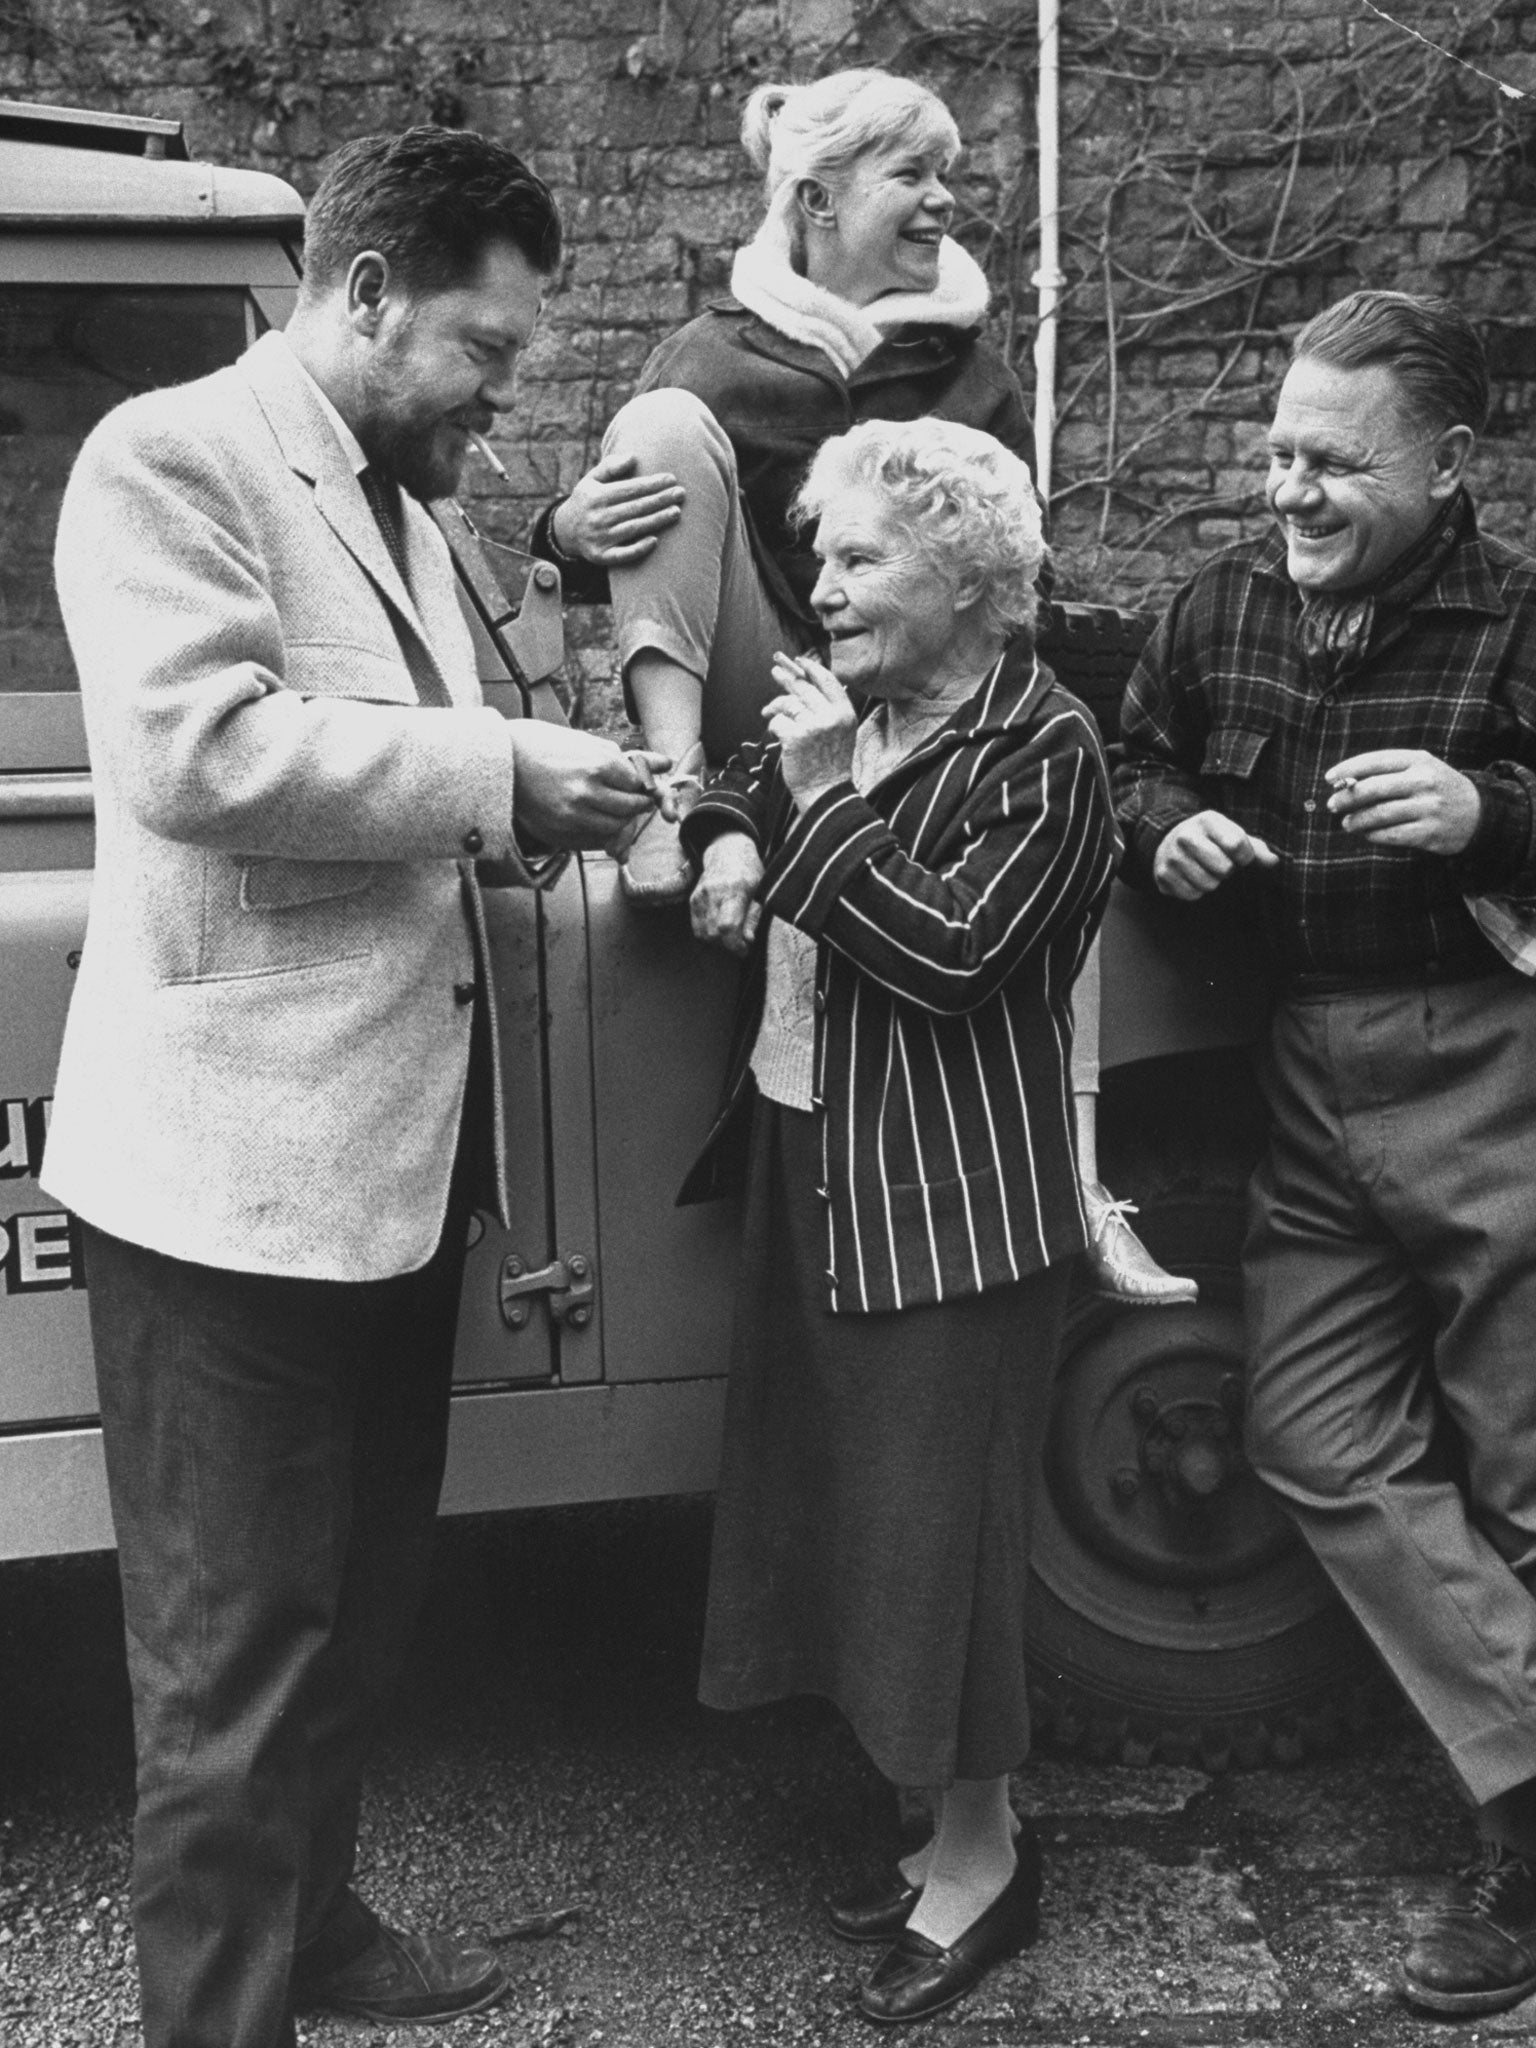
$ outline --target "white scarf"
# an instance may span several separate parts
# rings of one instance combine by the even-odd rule
[[[846,378],[870,355],[889,331],[911,323],[972,328],[985,316],[990,296],[985,277],[973,258],[948,235],[940,242],[938,283],[932,291],[890,293],[861,308],[799,274],[792,268],[790,219],[796,196],[796,181],[787,179],[780,187],[754,240],[736,252],[731,279],[732,294],[749,310],[785,336],[804,345],[821,348]]]

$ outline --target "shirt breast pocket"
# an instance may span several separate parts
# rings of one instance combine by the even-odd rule
[[[1271,736],[1268,732],[1229,726],[1212,733],[1207,740],[1201,771],[1206,776],[1247,782],[1252,778]]]

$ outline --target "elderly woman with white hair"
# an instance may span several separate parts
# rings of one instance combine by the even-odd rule
[[[676,821],[712,767],[758,730],[776,649],[806,652],[818,645],[814,559],[786,513],[807,463],[824,440],[863,420],[942,416],[988,432],[1022,456],[1031,436],[1019,381],[981,331],[990,293],[980,267],[948,233],[954,201],[944,182],[962,144],[952,114],[921,83],[863,67],[801,85],[765,84],[747,99],[741,128],[744,150],[763,177],[767,211],[754,239],[734,256],[730,297],[719,299],[656,349],[642,369],[636,395],[611,421],[597,466],[540,520],[533,545],[561,564],[568,597],[612,602],[625,698],[651,746],[674,762],[673,785],[624,858],[623,885],[635,901],[655,904],[683,898],[694,880]],[[1194,1283],[1165,1274],[1136,1237],[1096,1172],[1097,956],[1084,976],[1075,1108],[1093,1280],[1100,1292],[1143,1305],[1192,1298]]]
[[[820,448],[797,504],[815,524],[814,606],[831,662],[789,650],[776,657],[766,740],[745,747],[684,821],[684,844],[703,864],[691,909],[696,933],[752,958],[723,1109],[682,1198],[718,1193],[747,1153],[747,1209],[700,1691],[711,1706],[744,1707],[802,1692],[831,1698],[889,1780],[937,1793],[933,1841],[877,1884],[830,1903],[834,1930],[887,1948],[860,1993],[867,2018],[890,2023],[921,2018],[965,1995],[989,1967],[1035,1938],[1041,1882],[1039,1844],[1010,1811],[1007,1776],[1029,1747],[1021,1630],[1031,1510],[1070,1263],[1087,1240],[1072,1139],[1070,994],[1104,907],[1117,846],[1094,722],[1035,662],[1030,626],[1042,531],[1027,466],[984,432],[932,418],[862,424]]]

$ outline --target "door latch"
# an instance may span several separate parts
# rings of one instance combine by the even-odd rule
[[[551,1315],[557,1323],[581,1330],[591,1322],[596,1288],[589,1259],[575,1253],[532,1271],[516,1253],[504,1258],[499,1277],[499,1304],[503,1319],[509,1329],[520,1330],[528,1324],[532,1296],[546,1293]]]

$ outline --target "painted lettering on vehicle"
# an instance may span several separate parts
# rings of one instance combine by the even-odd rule
[[[52,1107],[52,1097],[0,1099],[0,1179],[37,1178]]]
[[[0,1219],[0,1294],[10,1295],[82,1289],[86,1286],[81,1239],[76,1219],[67,1210],[23,1211]],[[38,1178],[52,1105],[52,1097],[0,1098],[0,1181]]]
[[[83,1289],[86,1285],[82,1247],[77,1219],[65,1210],[17,1213],[0,1223],[0,1292],[8,1295]]]

